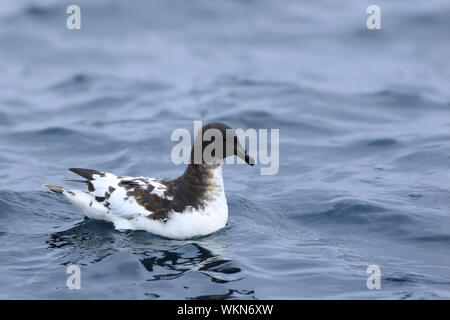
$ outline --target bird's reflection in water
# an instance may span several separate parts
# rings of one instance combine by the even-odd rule
[[[149,281],[169,280],[181,277],[189,273],[196,272],[204,274],[216,283],[226,283],[243,279],[243,272],[234,261],[226,259],[226,244],[212,236],[188,241],[177,241],[165,239],[143,232],[132,231],[123,233],[116,232],[110,224],[91,220],[85,220],[71,228],[51,234],[47,244],[50,249],[58,249],[59,259],[62,265],[78,264],[84,266],[97,263],[111,255],[124,251],[133,254],[148,272],[149,276],[144,280]],[[226,298],[233,296],[234,292],[230,291],[222,297]],[[252,292],[237,294],[252,294]]]
[[[152,273],[154,277],[148,281],[171,279],[176,278],[181,276],[188,272],[200,272],[210,277],[213,282],[224,283],[240,280],[239,274],[241,269],[233,265],[232,261],[225,259],[221,253],[207,249],[207,245],[196,242],[189,242],[169,249],[150,252],[148,257],[140,259],[140,261],[148,271]],[[155,266],[160,267],[168,273],[157,274]]]

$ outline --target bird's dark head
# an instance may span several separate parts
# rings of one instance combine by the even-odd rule
[[[223,159],[235,155],[243,160],[248,164],[253,166],[255,162],[253,158],[249,156],[248,152],[244,148],[240,142],[235,130],[231,127],[221,122],[212,122],[202,126],[201,135],[197,134],[191,154],[191,163],[198,163],[198,161],[203,161],[200,163],[221,163]]]

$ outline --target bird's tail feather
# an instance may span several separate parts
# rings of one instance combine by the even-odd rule
[[[65,191],[64,187],[56,185],[48,184],[43,184],[45,185],[41,185],[46,188],[47,188],[52,191],[56,193],[63,193],[64,189]]]

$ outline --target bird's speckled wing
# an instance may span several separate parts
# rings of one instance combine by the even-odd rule
[[[167,206],[167,202],[171,202],[171,198],[167,191],[168,182],[165,180],[141,177],[118,177],[110,173],[87,169],[81,169],[75,168],[70,170],[87,179],[86,181],[80,181],[88,184],[89,193],[95,196],[95,201],[106,208],[110,213],[126,219],[131,219],[141,215],[154,219],[159,219],[165,221],[168,215],[162,216],[157,214],[157,208],[164,204]]]

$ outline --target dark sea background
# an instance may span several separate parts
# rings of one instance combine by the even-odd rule
[[[207,0],[113,1],[32,1],[2,0],[0,12],[0,299],[61,299],[449,299],[450,294],[450,1],[364,0],[342,1]],[[171,162],[171,132],[178,127],[193,130],[193,120],[225,122],[235,128],[280,129],[280,171],[274,176],[260,176],[260,166],[224,166],[224,177],[230,217],[226,228],[212,235],[191,241],[172,241],[143,232],[116,232],[111,224],[84,219],[79,210],[41,187],[44,182],[77,186],[63,179],[77,179],[66,168],[81,167],[110,171],[115,174],[173,178],[185,170]],[[73,3],[81,6],[82,30],[66,29],[66,8]],[[366,8],[373,3],[381,6],[381,30],[366,29]],[[66,268],[73,263],[81,268],[81,290],[68,290]],[[381,290],[369,290],[366,285],[368,265],[381,267]]]

